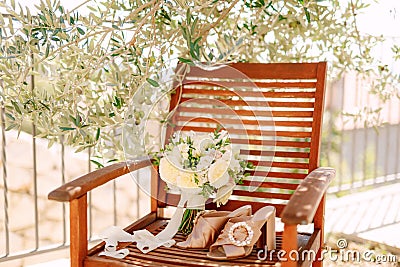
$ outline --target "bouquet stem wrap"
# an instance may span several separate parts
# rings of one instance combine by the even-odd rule
[[[163,245],[169,247],[175,244],[173,238],[178,231],[179,227],[181,223],[184,211],[184,206],[196,209],[203,210],[205,209],[205,205],[206,199],[202,195],[196,194],[189,192],[182,191],[180,200],[178,205],[171,219],[165,229],[155,236],[153,236],[150,232],[146,230],[142,230],[136,231],[133,234],[134,241],[137,242],[137,246],[143,253],[147,253]]]

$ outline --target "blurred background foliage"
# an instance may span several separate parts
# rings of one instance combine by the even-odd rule
[[[330,65],[328,80],[335,81],[346,71],[355,71],[364,76],[375,76],[377,82],[365,89],[379,96],[383,101],[399,95],[398,90],[399,76],[375,58],[370,51],[381,42],[382,38],[360,33],[357,27],[357,16],[373,1],[349,0],[235,0],[231,1],[177,0],[152,1],[116,0],[100,1],[88,0],[67,11],[59,1],[50,0],[42,1],[32,9],[17,4],[12,0],[1,0],[0,31],[0,94],[7,129],[28,129],[30,125],[35,124],[33,135],[47,138],[50,145],[63,139],[66,144],[75,146],[78,152],[92,146],[96,154],[112,158],[121,158],[122,147],[119,132],[128,110],[128,105],[136,89],[147,82],[157,91],[157,71],[175,59],[188,63],[195,61],[222,63],[242,61],[247,62],[302,62],[326,60]],[[393,58],[400,59],[400,48],[393,45]],[[372,110],[349,115],[360,118]],[[379,113],[379,106],[371,111]]]

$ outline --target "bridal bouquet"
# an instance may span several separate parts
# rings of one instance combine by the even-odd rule
[[[241,184],[243,179],[248,174],[245,174],[245,169],[248,164],[239,157],[239,151],[234,151],[227,132],[224,130],[217,130],[208,134],[200,134],[193,132],[185,132],[178,135],[174,135],[172,139],[162,152],[163,156],[159,162],[159,171],[161,179],[166,182],[168,190],[193,194],[194,196],[201,196],[203,200],[203,207],[207,198],[213,198],[213,200],[218,206],[226,204],[236,184]],[[196,210],[192,209],[188,208],[185,212],[180,229],[184,233],[190,233],[192,225],[192,220],[196,214]]]

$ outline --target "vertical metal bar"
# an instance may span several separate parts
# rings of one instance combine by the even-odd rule
[[[90,190],[87,194],[88,200],[88,217],[89,224],[88,222],[89,239],[93,238],[92,237],[93,231],[92,209],[92,193]],[[88,151],[88,173],[90,173],[92,169],[91,162],[91,149],[89,146]]]
[[[379,150],[379,135],[375,132],[374,131],[375,139],[375,152],[374,169],[374,174],[373,185],[377,184],[378,182],[378,168]]]
[[[66,180],[65,179],[65,150],[64,141],[64,137],[63,134],[60,138],[61,148],[61,174],[62,184],[65,184]],[[67,229],[66,222],[67,218],[66,211],[66,203],[63,202],[62,204],[63,220],[63,244],[64,246],[67,242]]]
[[[141,218],[140,213],[140,209],[139,205],[140,199],[140,182],[141,170],[137,170],[136,173],[137,173],[136,178],[137,176],[136,187],[136,210],[137,218]],[[149,196],[152,197],[154,196]],[[153,178],[152,176],[151,178]]]
[[[365,156],[363,158],[363,167],[362,165],[363,171],[363,177],[362,184],[363,188],[366,184],[367,176],[367,157]],[[364,141],[363,139],[364,145],[364,150],[365,148],[364,155],[368,155],[367,154],[367,150],[369,142],[369,135],[368,133],[369,129],[365,127],[364,130]],[[370,95],[371,94],[367,93],[367,106],[371,105],[370,104]]]
[[[351,130],[352,134],[351,154],[351,162],[352,160],[351,167],[351,189],[354,189],[355,185],[355,167],[357,162],[356,161],[357,157],[355,157],[355,150],[356,136],[357,126],[355,121]],[[354,106],[357,107],[358,107],[358,103],[359,87],[359,77],[360,76],[356,75],[355,84],[355,89]]]
[[[343,124],[344,126],[343,119],[344,100],[345,88],[345,82],[346,74],[344,74],[342,78],[342,86],[341,105],[340,107],[341,111],[340,116],[342,125],[340,125],[341,129],[340,130],[340,144],[339,163],[339,170],[338,181],[339,179],[338,191],[341,191],[343,184],[343,149],[344,135]]]
[[[39,223],[38,204],[38,200],[37,179],[37,164],[36,143],[36,138],[35,140],[36,133],[36,129],[35,122],[33,122],[32,125],[32,137],[33,159],[33,183],[34,203],[35,231],[35,250],[38,250],[39,246]],[[35,78],[32,74],[30,78],[31,82],[31,87],[32,95],[34,95],[35,82]],[[31,56],[32,63],[34,63],[34,56],[32,53]]]
[[[388,119],[389,123],[385,126],[386,130],[386,151],[385,155],[384,178],[384,182],[386,182],[388,181],[389,173],[389,158],[388,158],[390,151],[390,146],[391,141],[390,137],[391,127],[391,118],[392,120],[391,112],[392,108],[391,101],[390,99],[388,105],[389,112]]]
[[[327,158],[327,164],[328,166],[332,166],[331,163],[331,156],[330,158],[332,147],[332,138],[333,133],[332,129],[334,124],[333,117],[334,110],[332,110],[333,89],[332,87],[333,86],[329,86],[329,92],[328,90],[329,95],[328,100],[329,98],[330,103],[325,103],[327,104],[325,105],[330,107],[329,111],[326,107],[325,111],[329,112],[329,121],[327,124],[328,130],[328,134],[327,143],[328,151],[326,152]]]
[[[10,251],[9,229],[8,203],[8,194],[7,173],[7,169],[6,164],[7,166],[6,146],[5,125],[5,116],[4,103],[0,103],[2,104],[1,111],[1,124],[2,144],[1,142],[2,148],[2,161],[3,169],[2,167],[3,175],[3,183],[4,191],[3,189],[4,203],[4,221],[5,241],[5,256],[9,255]]]

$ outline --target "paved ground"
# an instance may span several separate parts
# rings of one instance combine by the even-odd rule
[[[400,183],[384,186],[363,192],[355,193],[336,199],[332,198],[327,201],[326,218],[326,232],[343,233],[347,236],[357,238],[360,240],[369,240],[397,248],[400,253]]]

